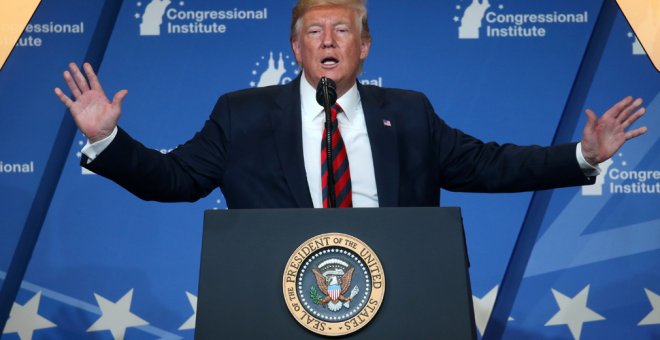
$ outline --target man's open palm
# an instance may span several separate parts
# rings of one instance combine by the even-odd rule
[[[626,131],[635,121],[645,113],[645,109],[640,107],[642,101],[641,97],[635,100],[631,97],[627,97],[622,100],[604,113],[599,119],[595,113],[587,108],[586,113],[588,121],[583,131],[581,145],[583,155],[586,161],[593,165],[596,165],[612,157],[626,141],[644,134],[648,129],[644,126],[630,131]]]
[[[121,112],[121,104],[128,92],[127,90],[122,90],[116,93],[111,103],[105,94],[99,81],[90,64],[86,62],[83,66],[87,80],[75,63],[69,64],[70,71],[64,71],[64,78],[73,96],[73,100],[64,94],[60,88],[55,88],[55,93],[66,107],[69,109],[76,124],[81,131],[92,143],[100,140],[110,135],[116,126]]]

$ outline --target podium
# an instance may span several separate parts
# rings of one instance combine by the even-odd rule
[[[468,269],[468,261],[460,212],[459,208],[355,208],[351,209],[287,209],[206,211],[205,215],[199,285],[195,339],[260,339],[283,338],[308,339],[329,338],[309,331],[290,312],[283,293],[283,275],[293,252],[307,240],[324,233],[340,233],[350,235],[362,241],[372,249],[380,260],[384,274],[385,287],[383,299],[379,309],[370,322],[356,332],[346,335],[341,338],[380,339],[476,339],[474,316]]]

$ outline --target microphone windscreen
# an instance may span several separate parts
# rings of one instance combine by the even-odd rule
[[[325,106],[325,95],[327,92],[328,100],[328,106],[333,106],[337,99],[336,86],[335,82],[331,79],[324,77],[322,77],[319,82],[317,86],[316,99],[320,106]]]

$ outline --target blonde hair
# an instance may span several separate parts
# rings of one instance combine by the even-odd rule
[[[302,17],[306,12],[315,7],[327,5],[332,5],[346,7],[354,9],[357,14],[357,21],[362,24],[360,26],[360,31],[362,39],[371,40],[367,16],[366,0],[298,0],[292,11],[291,29],[290,36],[291,41],[297,40],[302,28]]]

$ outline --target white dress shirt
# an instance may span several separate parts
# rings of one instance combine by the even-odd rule
[[[345,145],[350,169],[353,207],[378,207],[378,198],[372,154],[364,115],[359,92],[355,84],[350,90],[336,101],[345,112],[337,115],[339,130]],[[309,84],[303,74],[300,84],[302,131],[304,161],[308,184],[314,208],[323,208],[322,188],[321,149],[325,119],[324,108],[316,102],[316,89]]]

